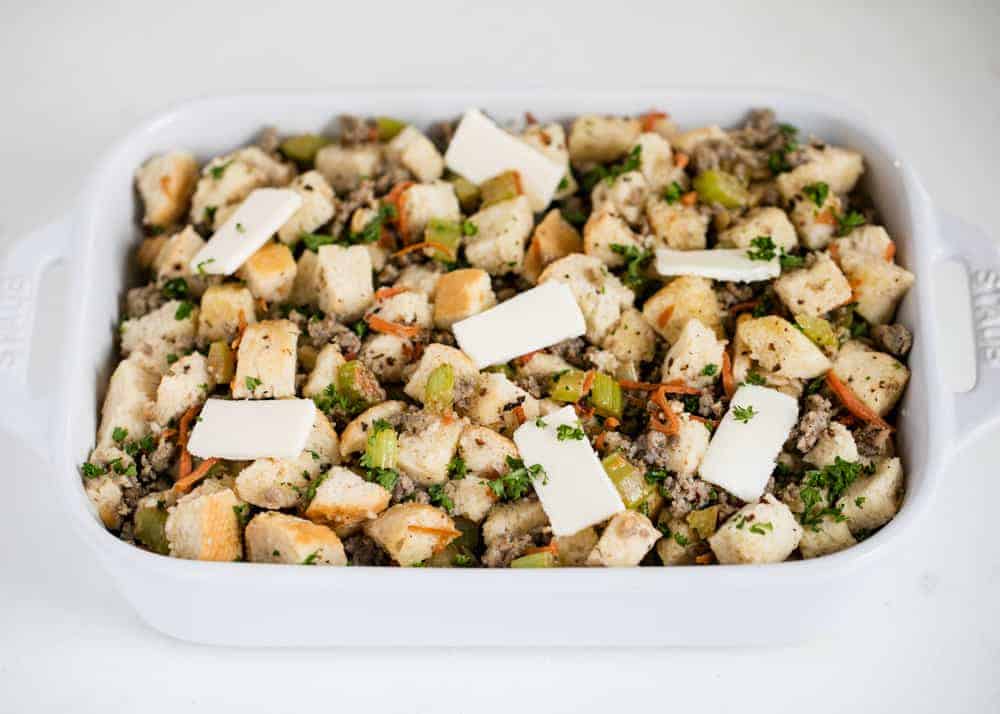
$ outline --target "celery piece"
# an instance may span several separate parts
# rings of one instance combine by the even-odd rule
[[[463,213],[470,215],[475,212],[478,206],[480,197],[480,190],[476,185],[459,175],[455,175],[447,180],[452,183],[453,188],[461,206]]]
[[[688,514],[686,518],[687,523],[698,535],[702,539],[706,539],[715,533],[717,526],[717,522],[719,510],[719,505],[714,505],[703,509],[693,511]]]
[[[305,167],[312,166],[318,151],[331,142],[329,138],[314,134],[303,134],[290,137],[284,140],[279,147],[280,152],[286,157]]]
[[[168,515],[165,509],[156,506],[137,508],[134,517],[134,534],[137,541],[152,551],[164,555],[169,554],[169,547],[165,532],[165,525]]]
[[[550,390],[550,397],[555,400],[570,403],[579,401],[583,395],[583,385],[586,375],[583,371],[571,369],[559,374],[556,378]]]
[[[364,464],[368,468],[395,469],[397,462],[398,444],[396,431],[386,422],[377,420],[370,428],[366,443]]]
[[[602,460],[602,464],[608,476],[614,484],[627,508],[635,510],[656,490],[656,484],[648,482],[643,471],[627,460],[622,454],[616,452],[607,456]]]
[[[341,365],[338,370],[336,392],[349,403],[349,411],[361,410],[384,400],[385,394],[373,373],[361,362],[357,360],[351,360]]]
[[[207,360],[207,369],[218,384],[227,384],[232,380],[235,373],[235,356],[229,344],[224,341],[217,341],[210,344]]]
[[[618,382],[610,376],[603,373],[596,373],[590,395],[591,402],[597,414],[606,417],[621,418],[624,406],[622,390]]]
[[[483,182],[479,187],[482,200],[482,208],[496,203],[515,198],[523,193],[519,173],[515,171],[507,171]]]
[[[425,241],[439,245],[447,250],[442,250],[436,247],[431,248],[429,254],[431,258],[440,262],[451,263],[456,262],[458,255],[458,250],[462,240],[462,230],[460,222],[437,218],[430,218],[426,226],[424,235]]]
[[[430,411],[441,414],[449,410],[453,405],[454,379],[454,371],[451,364],[441,364],[430,373],[425,386],[424,397],[424,406]]]
[[[407,123],[397,119],[382,116],[375,119],[377,131],[378,140],[385,142],[389,141],[396,137],[407,125]]]
[[[708,170],[699,174],[694,180],[693,185],[701,201],[707,204],[717,203],[727,208],[739,208],[747,205],[749,198],[749,192],[740,180],[733,175],[723,171],[715,170]]]
[[[523,556],[513,560],[510,565],[511,568],[545,568],[556,567],[556,556],[550,551],[542,551]]]
[[[830,322],[822,318],[803,313],[795,314],[795,321],[805,335],[812,341],[819,346],[833,349],[838,347],[839,343],[837,336]]]

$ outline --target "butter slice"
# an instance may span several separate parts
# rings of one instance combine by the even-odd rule
[[[550,281],[522,293],[492,308],[453,324],[452,329],[460,348],[472,359],[478,369],[507,362],[515,357],[548,347],[561,341],[586,334],[585,319],[569,287],[562,282]]]
[[[540,212],[549,205],[566,171],[566,167],[553,161],[533,147],[499,127],[477,109],[469,109],[464,115],[457,128],[445,155],[445,163],[448,168],[474,183],[479,184],[508,170],[515,170],[519,173],[522,187],[534,212]]]
[[[210,239],[192,259],[189,264],[191,271],[222,275],[229,275],[233,273],[274,235],[282,225],[287,222],[302,204],[302,198],[297,192],[288,189],[260,188],[253,191],[238,207],[231,217],[212,235]]]
[[[728,410],[713,435],[699,469],[701,478],[724,489],[746,502],[755,502],[760,498],[774,469],[776,460],[798,419],[798,404],[795,399],[777,390],[755,385],[743,385],[734,394]],[[735,418],[736,408],[753,409],[753,416],[744,422]]]
[[[768,260],[751,260],[746,249],[677,250],[664,248],[656,250],[655,268],[660,275],[665,277],[686,275],[703,277],[722,281],[745,282],[756,282],[777,278],[781,272],[779,257]]]
[[[295,459],[302,453],[314,422],[316,406],[311,399],[241,400],[208,399],[189,438],[188,449],[192,454],[201,458],[217,457],[229,460],[251,460],[261,458]]]
[[[564,424],[579,427],[580,423],[573,407],[569,405],[540,419],[546,426],[539,426],[536,420],[528,420],[516,430],[513,437],[525,465],[541,464],[547,476],[534,480],[534,488],[556,536],[568,536],[603,521],[626,509],[620,495],[608,476],[587,438],[558,440],[557,431],[559,425]]]

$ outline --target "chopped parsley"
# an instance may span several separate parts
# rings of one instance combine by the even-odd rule
[[[196,269],[199,275],[206,275],[205,266],[216,261],[213,257],[205,260],[198,263]]]
[[[249,504],[244,503],[242,504],[233,506],[233,511],[237,517],[241,527],[245,527],[250,519],[251,508]]]
[[[538,428],[545,428],[547,427],[547,423],[540,417],[539,417],[535,419],[535,426]]]
[[[745,406],[735,405],[733,408],[733,415],[735,420],[745,424],[749,422],[752,418],[758,414],[753,406]]]
[[[823,387],[826,381],[825,375],[812,380],[806,387],[805,393],[807,396],[819,392]]]
[[[227,169],[234,161],[231,160],[221,164],[214,166],[210,169],[210,173],[212,177],[217,180],[221,179]]]
[[[319,487],[329,476],[329,471],[321,474],[316,478],[309,482],[303,497],[303,505],[308,506],[314,498]]]
[[[262,380],[258,378],[250,376],[247,376],[245,380],[245,385],[248,391],[253,392],[262,384]]]
[[[369,330],[368,324],[363,320],[359,320],[353,324],[351,329],[361,338],[365,337]]]
[[[445,493],[443,484],[433,484],[428,489],[428,494],[430,498],[430,504],[441,507],[446,511],[450,513],[454,508],[454,501]]]
[[[650,260],[653,255],[651,251],[641,249],[634,246],[628,246],[621,244],[611,244],[610,247],[613,252],[623,256],[626,262],[626,268],[623,278],[623,282],[628,286],[634,288],[640,287],[645,283],[645,279],[642,274],[642,270],[645,264]]]
[[[647,483],[653,484],[662,483],[665,479],[671,475],[671,472],[665,469],[659,468],[654,468],[647,471],[646,472],[644,477]]]
[[[704,366],[701,372],[701,375],[710,377],[715,376],[718,372],[718,365],[711,363]]]
[[[112,438],[116,443],[121,444],[127,438],[128,434],[128,430],[124,428],[120,427],[114,427],[112,434]]]
[[[769,155],[768,162],[768,166],[772,173],[776,175],[791,170],[791,166],[787,159],[787,154],[798,150],[799,146],[795,138],[798,132],[797,128],[786,124],[780,124],[779,129],[786,138],[785,144],[780,148]]]
[[[469,220],[465,220],[462,224],[462,232],[464,236],[474,236],[478,234],[478,226],[473,222]]]
[[[587,222],[587,215],[580,210],[563,207],[560,210],[562,217],[569,223],[574,226],[580,226]]]
[[[580,427],[567,424],[560,424],[557,428],[557,441],[576,440],[583,440],[585,437],[584,431]]]
[[[235,227],[237,232],[240,233],[245,233],[245,229],[242,223],[238,222],[237,222]]]
[[[327,234],[322,234],[308,233],[302,232],[299,236],[306,248],[314,252],[318,252],[319,248],[324,245],[330,245],[336,243],[334,236]]]
[[[639,169],[641,160],[641,145],[636,145],[622,162],[609,166],[599,165],[583,174],[581,182],[584,190],[588,192],[602,180],[610,186],[619,176]]]
[[[319,556],[319,549],[311,553],[302,561],[302,565],[315,565],[317,560]]]
[[[664,189],[663,196],[664,200],[669,204],[674,204],[682,197],[683,189],[678,182],[674,181]]]
[[[841,506],[836,505],[845,491],[862,475],[874,471],[873,467],[865,467],[861,462],[849,462],[837,456],[834,463],[821,469],[808,471],[804,474],[799,494],[803,504],[803,511],[800,517],[802,525],[818,532],[824,516],[831,516],[837,523],[845,520]]]
[[[749,530],[753,533],[761,535],[765,535],[769,532],[772,532],[774,529],[773,525],[770,521],[766,522],[756,523],[750,526]]]
[[[687,537],[682,534],[678,532],[674,532],[672,536],[673,540],[681,547],[686,547],[690,545],[690,541]]]
[[[179,357],[174,353],[170,353],[166,355],[166,362],[169,364],[173,364],[178,361]]]
[[[802,267],[805,261],[803,257],[796,255],[787,253],[784,248],[781,248],[779,259],[781,268],[783,270],[789,270]]]
[[[751,260],[758,261],[769,261],[774,259],[776,254],[777,249],[771,236],[758,236],[751,241],[752,249],[747,251],[747,255]]]
[[[204,215],[206,223],[213,223],[218,207],[209,205],[205,207]]]
[[[90,462],[84,462],[81,466],[81,473],[86,478],[95,478],[104,474],[106,469]]]
[[[447,468],[447,473],[449,478],[458,480],[465,478],[467,471],[465,460],[458,456],[454,456],[450,461]]]
[[[379,240],[382,234],[383,225],[387,222],[393,220],[396,216],[396,210],[394,206],[390,204],[381,204],[378,209],[375,216],[366,224],[360,232],[356,233],[350,233],[348,237],[347,242],[352,245],[367,244],[373,243]]]
[[[745,381],[742,383],[751,385],[762,386],[766,385],[766,381],[765,378],[755,371],[751,371],[747,373]]]
[[[192,302],[184,300],[178,306],[175,312],[175,320],[183,320],[188,318],[192,313],[194,306]]]
[[[860,509],[864,506],[863,505],[867,499],[863,496],[860,496],[856,498],[854,502],[856,507]]]
[[[818,182],[805,186],[802,190],[803,194],[813,202],[818,208],[823,206],[829,194],[829,185],[825,182]]]
[[[489,486],[496,496],[501,500],[510,501],[519,499],[531,489],[533,481],[538,478],[547,479],[544,469],[539,463],[527,467],[522,460],[507,456],[506,460],[509,470],[506,474],[490,481]]]
[[[456,553],[453,559],[453,565],[457,567],[470,567],[473,563],[473,559],[470,555],[462,553]]]
[[[852,210],[845,214],[837,214],[836,217],[838,228],[837,232],[839,236],[847,236],[852,230],[865,224],[866,220],[861,213]]]
[[[189,296],[190,292],[187,281],[181,277],[177,277],[166,281],[161,290],[163,295],[168,299],[184,300]]]

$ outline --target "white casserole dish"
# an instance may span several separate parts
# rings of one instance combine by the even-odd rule
[[[309,94],[272,93],[215,98],[190,102],[147,121],[118,143],[99,164],[73,213],[12,245],[0,270],[0,386],[3,424],[50,461],[56,501],[143,619],[158,630],[181,639],[208,643],[259,645],[741,645],[801,641],[838,628],[851,609],[857,582],[880,560],[891,557],[911,529],[927,515],[934,489],[954,452],[1000,415],[1000,330],[989,326],[1000,305],[1000,277],[995,244],[971,227],[937,212],[910,167],[900,159],[891,140],[837,102],[782,92],[647,90],[622,93],[466,93],[336,92]],[[874,536],[851,549],[819,559],[773,565],[618,569],[499,570],[281,567],[260,564],[192,562],[158,556],[119,541],[99,523],[82,488],[77,466],[88,457],[114,352],[112,335],[137,235],[132,173],[144,158],[180,146],[207,158],[250,140],[264,123],[288,132],[317,130],[340,113],[399,115],[418,124],[457,115],[470,106],[483,107],[499,118],[517,118],[527,109],[540,118],[564,118],[583,112],[639,113],[652,107],[668,110],[682,126],[738,123],[749,107],[772,106],[780,118],[829,141],[863,151],[868,168],[864,179],[898,248],[898,262],[918,275],[898,318],[916,333],[910,364],[914,373],[900,410],[899,443],[907,475],[907,496],[898,516]],[[71,311],[57,377],[44,397],[30,393],[27,377],[38,282],[44,268],[59,258],[69,262]],[[947,321],[936,318],[935,305],[947,305]]]

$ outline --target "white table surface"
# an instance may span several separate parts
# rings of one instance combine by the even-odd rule
[[[894,132],[938,203],[999,236],[997,165],[1000,157],[1000,4],[951,2],[927,11],[903,2],[875,8],[872,3],[782,2],[760,10],[755,3],[714,8],[701,1],[672,8],[666,3],[498,3],[495,11],[468,3],[354,3],[339,11],[332,1],[308,6],[295,3],[111,2],[9,2],[0,31],[0,88],[3,98],[0,151],[0,238],[6,241],[66,211],[97,154],[141,118],[183,98],[242,89],[391,86],[464,88],[692,86],[769,86],[819,91],[860,106]],[[288,711],[314,707],[420,712],[455,710],[623,711],[632,703],[665,711],[982,712],[1000,711],[1000,531],[993,499],[1000,499],[1000,444],[994,431],[955,462],[929,522],[891,566],[859,585],[869,594],[843,631],[826,640],[779,650],[239,650],[192,646],[159,636],[140,623],[49,508],[49,480],[37,456],[8,437],[0,436],[7,464],[0,501],[0,712]],[[55,316],[66,301],[58,290],[58,269],[45,310]],[[59,328],[54,316],[42,325],[42,350]]]

